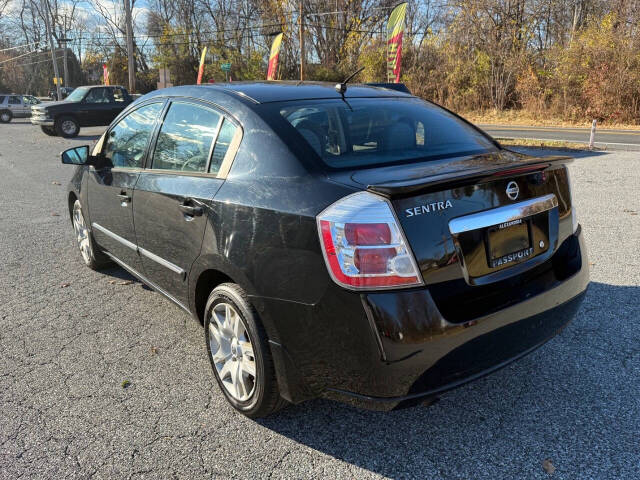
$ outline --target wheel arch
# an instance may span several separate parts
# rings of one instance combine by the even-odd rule
[[[74,191],[70,191],[68,195],[68,201],[69,217],[72,223],[73,223],[73,207],[76,200],[78,200],[78,197]]]
[[[195,317],[199,320],[201,324],[204,324],[204,312],[207,300],[212,290],[222,283],[228,283],[226,282],[236,283],[231,277],[219,270],[211,268],[200,272],[195,282],[193,294],[193,306],[192,310]]]

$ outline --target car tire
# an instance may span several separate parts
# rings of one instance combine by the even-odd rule
[[[54,127],[46,126],[41,126],[41,128],[42,132],[49,136],[58,136]]]
[[[83,260],[86,266],[94,270],[99,270],[111,264],[111,262],[107,256],[100,251],[93,238],[92,233],[85,220],[85,216],[80,202],[77,198],[72,206],[71,217],[75,235],[75,241],[76,245],[80,251]]]
[[[57,119],[55,123],[55,129],[58,135],[65,138],[72,138],[76,137],[79,133],[80,127],[78,123],[73,117],[68,116],[64,116]]]
[[[0,123],[8,123],[12,121],[13,115],[11,111],[7,110],[4,110],[0,111]]]
[[[236,284],[224,283],[215,288],[211,293],[206,304],[204,324],[207,350],[214,376],[227,401],[239,412],[250,418],[259,418],[274,413],[288,404],[280,395],[267,336],[256,311],[250,303],[244,290]]]

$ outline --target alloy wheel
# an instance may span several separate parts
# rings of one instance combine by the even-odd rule
[[[5,112],[1,114],[0,115],[0,120],[5,123],[9,122],[11,120],[11,116],[7,113]]]
[[[79,248],[85,263],[89,264],[91,262],[93,255],[88,229],[85,222],[80,203],[76,200],[73,210],[73,224],[77,242]]]
[[[256,364],[253,347],[242,317],[231,304],[222,302],[214,306],[209,324],[209,343],[212,359],[221,382],[228,393],[235,399],[242,402],[249,400],[255,391],[256,383]]]

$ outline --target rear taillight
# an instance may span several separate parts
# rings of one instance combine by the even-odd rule
[[[414,258],[388,201],[382,197],[368,192],[359,192],[341,199],[324,210],[317,218],[321,244],[328,269],[334,281],[344,287],[352,289],[370,289],[402,287],[422,285],[422,280]]]
[[[564,169],[565,168],[569,190],[571,202],[571,213],[572,227],[572,231],[574,235],[578,228],[579,223],[578,222],[575,204],[574,202],[575,200],[573,196],[572,190],[573,190],[568,168],[565,165]]]

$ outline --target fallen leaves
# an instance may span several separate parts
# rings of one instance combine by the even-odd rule
[[[129,285],[133,283],[133,281],[129,280],[119,280],[111,279],[113,280],[109,280],[109,284],[114,285]]]
[[[56,213],[51,213],[51,216],[58,217],[56,216],[60,216],[60,214]]]
[[[550,459],[544,459],[542,463],[542,466],[544,470],[545,470],[547,474],[552,475],[555,471],[556,469]]]
[[[70,283],[62,283],[60,286],[60,288],[66,288],[70,286]]]
[[[128,380],[124,380],[121,385],[122,388],[124,389],[128,388],[131,384],[132,383]]]
[[[60,186],[61,184],[61,183],[56,181],[52,181],[51,184],[54,185]]]
[[[154,355],[158,353],[158,347],[154,346],[151,346],[150,350],[152,355]]]

